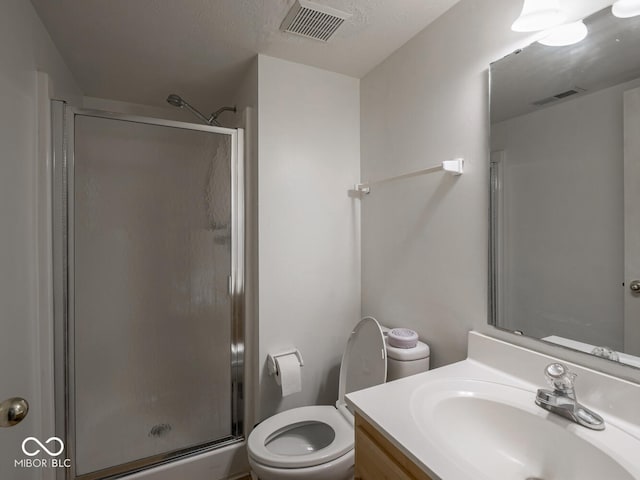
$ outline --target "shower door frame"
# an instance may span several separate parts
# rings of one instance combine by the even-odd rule
[[[56,435],[64,440],[66,457],[71,459],[71,468],[58,470],[56,479],[96,480],[119,477],[189,456],[196,455],[239,442],[244,441],[244,380],[245,322],[244,307],[245,285],[245,222],[244,129],[235,129],[71,107],[62,101],[53,100],[51,105],[52,127],[52,148],[53,266],[55,425]],[[75,425],[74,304],[74,129],[76,116],[84,116],[166,127],[214,133],[229,136],[231,143],[231,259],[229,285],[231,313],[231,342],[229,351],[231,372],[231,435],[192,447],[163,453],[78,476],[75,470],[75,450],[76,434]]]

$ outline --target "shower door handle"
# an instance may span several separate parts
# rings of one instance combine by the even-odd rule
[[[17,397],[12,397],[0,403],[0,427],[11,427],[16,425],[22,421],[27,416],[29,409],[28,403],[25,399]]]

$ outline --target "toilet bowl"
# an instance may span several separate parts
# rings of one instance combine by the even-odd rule
[[[365,317],[356,326],[350,334],[341,362],[338,399],[335,406],[310,406],[296,408],[279,413],[265,420],[255,427],[248,439],[249,462],[253,472],[262,480],[352,480],[354,471],[354,416],[345,403],[345,394],[384,383],[387,375],[387,350],[383,331],[374,317]]]
[[[346,480],[353,478],[354,450],[354,440],[353,423],[346,418],[333,406],[311,406],[292,409],[270,417],[255,428],[249,437],[249,462],[252,469],[261,480],[290,479],[329,480],[327,479]]]

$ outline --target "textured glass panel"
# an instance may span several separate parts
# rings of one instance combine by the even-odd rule
[[[227,280],[231,265],[231,232],[230,137],[226,135],[76,115],[74,170],[74,309],[76,463],[78,475],[147,457],[217,440],[231,434],[231,311]]]

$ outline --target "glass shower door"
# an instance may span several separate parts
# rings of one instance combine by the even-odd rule
[[[234,304],[238,250],[234,199],[237,161],[235,130],[205,127],[194,129],[177,127],[173,122],[150,123],[74,113],[71,140],[74,149],[68,163],[68,363],[68,443],[73,457],[75,478],[100,478],[153,464],[179,454],[234,439],[239,435],[234,382],[239,378],[234,370],[237,314]]]

